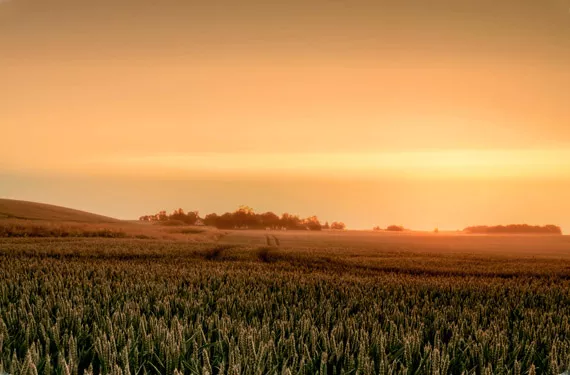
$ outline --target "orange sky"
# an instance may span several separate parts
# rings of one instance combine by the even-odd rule
[[[396,223],[415,228],[458,228],[466,225],[523,222],[560,225],[570,230],[570,53],[570,2],[563,0],[446,0],[336,1],[295,1],[275,3],[263,1],[128,1],[13,0],[0,2],[0,196],[62,204],[128,219],[160,209],[197,208],[204,212],[232,210],[244,203],[258,210],[295,211],[303,215],[316,214],[327,220],[344,220],[349,226],[365,228]]]

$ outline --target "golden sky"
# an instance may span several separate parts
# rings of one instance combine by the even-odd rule
[[[0,0],[0,196],[60,204],[125,218],[161,209],[198,208],[204,212],[232,210],[244,203],[258,210],[295,211],[303,215],[316,214],[327,220],[344,220],[349,226],[365,228],[395,223],[422,229],[441,228],[454,229],[467,225],[521,222],[561,225],[570,230],[570,75],[570,0],[510,0],[246,1],[140,1]]]

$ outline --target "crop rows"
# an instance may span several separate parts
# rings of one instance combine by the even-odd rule
[[[279,259],[269,262],[265,259],[223,260],[223,248],[188,248],[188,258],[178,250],[171,252],[166,245],[161,256],[145,257],[145,241],[140,241],[140,258],[93,252],[93,256],[68,250],[74,242],[53,242],[53,254],[4,249],[0,254],[0,373],[20,374],[410,374],[560,374],[570,367],[570,280],[555,276],[517,276],[513,277],[421,275],[392,272],[365,272],[343,268],[341,272],[283,267]],[[99,240],[95,246],[128,246],[111,240]],[[260,252],[267,257],[272,250],[265,248]],[[244,253],[259,250],[243,248]]]

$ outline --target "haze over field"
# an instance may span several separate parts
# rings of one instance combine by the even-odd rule
[[[570,5],[566,0],[436,1],[292,1],[275,4],[259,1],[128,1],[0,0],[0,197],[47,202],[121,218],[136,218],[142,213],[181,207],[206,212],[229,212],[244,203],[258,211],[295,212],[305,217],[314,213],[327,220],[341,219],[352,229],[397,223],[413,229],[457,229],[476,224],[556,224],[570,230]]]

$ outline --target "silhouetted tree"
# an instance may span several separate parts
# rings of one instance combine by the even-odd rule
[[[283,213],[280,220],[282,226],[286,227],[288,229],[301,229],[300,226],[300,222],[301,222],[300,218],[296,215],[292,215],[288,213]]]
[[[242,205],[234,212],[233,217],[234,223],[239,227],[255,227],[257,222],[256,215],[251,207]]]
[[[237,210],[232,213],[227,212],[220,216],[215,213],[207,214],[204,219],[204,224],[222,229],[241,228],[251,229],[284,227],[288,229],[297,230],[307,229],[312,230],[320,230],[323,228],[317,216],[312,216],[302,219],[297,215],[287,213],[283,213],[281,217],[272,212],[267,212],[260,214],[256,214],[252,208],[248,206],[242,205]],[[186,214],[182,208],[173,211],[172,215],[167,215],[165,211],[161,211],[155,215],[140,216],[139,220],[144,221],[169,221],[194,225],[200,219],[198,211],[190,211]],[[343,223],[336,223],[336,229],[344,229],[345,227]],[[324,227],[328,229],[329,225],[327,221]]]
[[[157,220],[160,221],[164,221],[168,220],[168,216],[166,212],[167,211],[160,211],[157,215]]]
[[[386,231],[396,231],[398,232],[403,231],[405,230],[403,226],[395,225],[391,225],[386,228]]]
[[[317,216],[310,216],[302,221],[302,223],[307,229],[312,230],[321,231],[322,227],[319,220],[318,220]]]
[[[464,231],[469,233],[486,234],[555,234],[559,235],[563,233],[560,227],[553,225],[537,226],[533,226],[526,224],[512,224],[505,226],[501,225],[495,226],[474,226],[465,228]]]
[[[210,213],[212,214],[207,214],[204,219],[204,224],[208,226],[217,226],[219,217],[216,213]]]
[[[224,229],[228,229],[232,228],[236,225],[235,222],[231,213],[226,212],[218,218],[217,223],[219,224],[215,225],[219,228]]]
[[[280,219],[279,216],[272,212],[266,212],[260,215],[261,223],[263,227],[268,227],[273,228],[278,227],[280,223]]]
[[[170,220],[178,220],[184,222],[185,222],[187,217],[183,209],[182,208],[178,208],[180,209],[174,211],[168,218]]]
[[[343,230],[347,227],[346,226],[343,222],[336,222],[336,221],[331,224],[331,229],[338,230]]]
[[[186,215],[186,217],[185,222],[190,225],[194,225],[200,218],[199,216],[199,212],[197,210],[195,211],[189,211]]]

